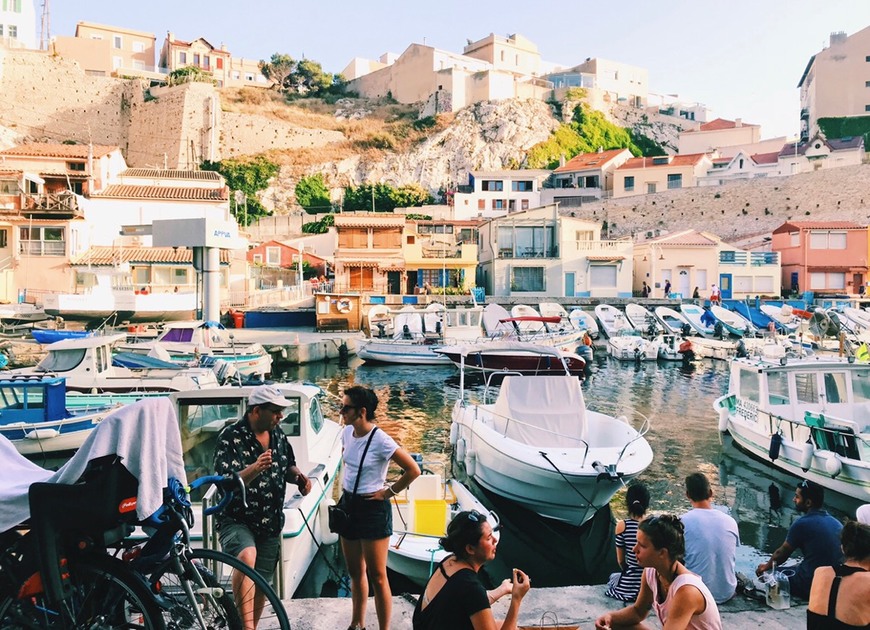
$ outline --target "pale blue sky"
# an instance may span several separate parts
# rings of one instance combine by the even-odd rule
[[[827,45],[831,31],[845,31],[850,35],[870,25],[870,0],[671,0],[659,3],[648,0],[528,0],[431,0],[427,3],[414,0],[285,0],[204,1],[54,0],[51,4],[52,35],[73,35],[79,19],[154,32],[160,46],[168,30],[185,41],[203,36],[216,46],[225,43],[233,55],[266,60],[276,51],[316,59],[330,72],[340,72],[354,56],[374,58],[387,51],[400,53],[411,43],[423,43],[460,53],[467,39],[477,40],[493,32],[502,36],[518,32],[536,43],[544,60],[572,66],[588,57],[603,57],[648,68],[651,92],[678,95],[682,100],[702,102],[714,110],[714,115],[762,125],[763,137],[795,134],[798,129],[799,95],[796,85],[810,57]],[[34,0],[39,15],[43,0]]]

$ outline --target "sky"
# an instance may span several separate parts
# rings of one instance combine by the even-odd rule
[[[677,95],[680,101],[704,103],[717,116],[762,125],[762,137],[794,136],[799,130],[799,91],[796,86],[811,56],[828,46],[830,33],[844,30],[849,36],[870,25],[870,0],[670,0],[662,3],[649,0],[529,0],[432,0],[316,0],[210,0],[132,2],[128,0],[55,0],[50,3],[51,34],[73,36],[77,21],[87,21],[153,32],[159,49],[168,30],[183,41],[203,37],[217,47],[223,42],[234,56],[267,60],[274,52],[318,60],[328,72],[340,72],[353,57],[376,58],[385,52],[401,53],[413,42],[460,53],[468,40],[476,41],[492,33],[503,36],[518,33],[536,43],[543,60],[571,67],[593,56],[644,67],[649,71],[650,104],[659,104],[658,94]],[[37,16],[41,15],[43,0],[34,0]]]

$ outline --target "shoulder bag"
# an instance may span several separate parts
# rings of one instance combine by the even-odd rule
[[[353,507],[355,498],[361,477],[362,467],[373,437],[378,428],[376,425],[371,431],[361,458],[354,487],[349,506],[342,505],[343,501],[338,505],[333,505],[328,507],[328,527],[331,532],[339,534],[341,536],[348,531],[351,523],[351,516],[350,511]]]

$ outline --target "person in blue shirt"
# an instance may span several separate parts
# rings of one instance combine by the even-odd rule
[[[843,556],[840,544],[840,536],[843,525],[823,509],[824,501],[824,488],[816,483],[805,480],[800,483],[795,491],[794,502],[796,509],[804,514],[791,525],[785,541],[772,555],[769,561],[758,565],[755,573],[759,576],[772,568],[774,563],[779,566],[788,559],[795,549],[800,549],[804,557],[793,576],[789,577],[791,595],[804,599],[808,599],[815,569],[824,566],[836,566],[843,562]]]

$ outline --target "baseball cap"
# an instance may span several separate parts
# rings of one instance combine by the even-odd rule
[[[866,504],[859,507],[856,512],[856,515],[858,522],[866,525],[870,525],[870,504]]]
[[[281,407],[288,407],[292,404],[291,401],[284,397],[280,389],[275,385],[261,385],[254,388],[251,392],[248,398],[248,405],[250,406],[266,404],[270,404]]]

